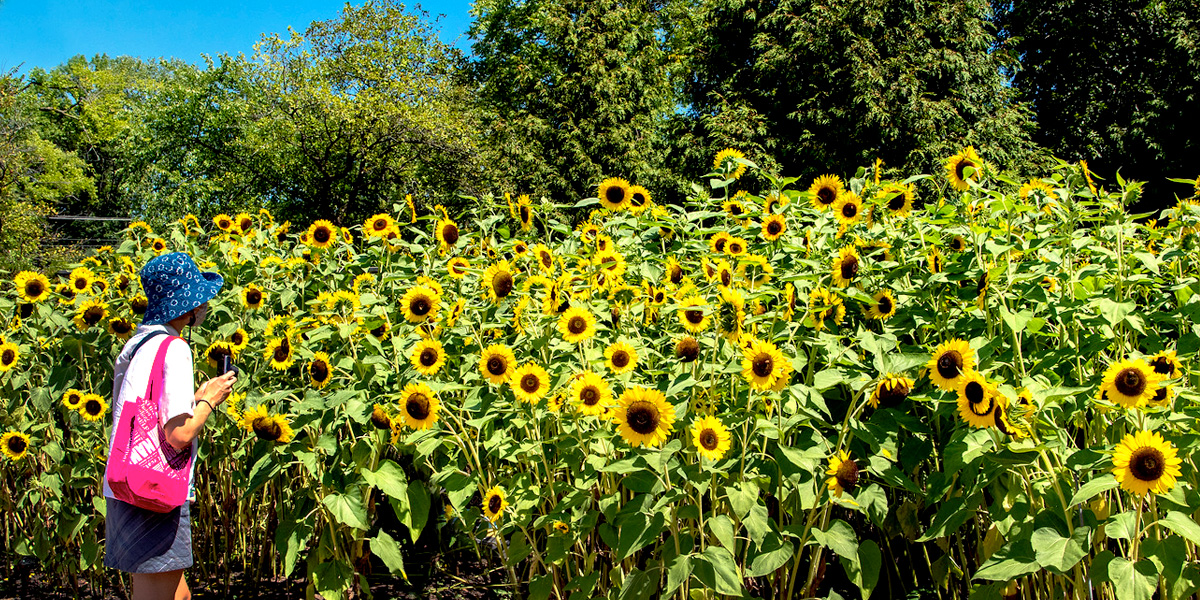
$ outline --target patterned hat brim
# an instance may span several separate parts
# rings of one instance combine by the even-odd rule
[[[169,306],[164,302],[149,306],[142,321],[142,325],[159,325],[164,324],[196,308],[215,297],[223,286],[223,277],[217,272],[199,272],[203,280],[190,282],[187,301],[173,307]]]

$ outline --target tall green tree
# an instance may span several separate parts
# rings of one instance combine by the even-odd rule
[[[1005,48],[1022,59],[1013,73],[1013,85],[1035,110],[1039,129],[1033,138],[1064,159],[1089,159],[1092,169],[1111,178],[1118,169],[1125,179],[1146,180],[1147,207],[1160,207],[1173,202],[1173,191],[1189,192],[1165,181],[1167,177],[1194,177],[1198,174],[1195,156],[1200,150],[1200,120],[1194,117],[1200,110],[1200,5],[1191,0],[1136,0],[1128,2],[1108,2],[1101,0],[1027,0],[1003,5],[997,16]]]
[[[676,168],[692,171],[709,168],[712,154],[724,146],[734,146],[769,168],[796,175],[818,175],[824,172],[847,172],[880,156],[889,167],[930,172],[946,156],[971,143],[980,148],[986,159],[1003,164],[1019,164],[1029,160],[1029,113],[1008,90],[1000,70],[1015,58],[997,47],[987,0],[896,2],[881,0],[698,0],[692,20],[672,31],[684,38],[675,44],[688,50],[689,75],[682,88],[686,113],[675,120]]]
[[[596,193],[594,186],[604,177],[624,177],[653,190],[671,181],[664,167],[664,146],[660,125],[673,106],[668,52],[661,42],[666,24],[664,6],[650,2],[619,2],[615,0],[478,0],[474,7],[476,19],[470,30],[474,59],[469,67],[484,114],[484,129],[488,156],[515,190],[569,201]]]

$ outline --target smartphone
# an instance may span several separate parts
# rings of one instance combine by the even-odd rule
[[[231,356],[227,354],[222,354],[220,358],[220,374],[223,375],[233,369],[231,362]]]

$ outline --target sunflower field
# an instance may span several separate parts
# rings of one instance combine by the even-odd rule
[[[262,581],[298,577],[325,599],[369,595],[368,573],[407,580],[406,553],[421,538],[472,557],[502,580],[505,595],[541,599],[630,598],[1187,598],[1200,587],[1196,350],[1200,349],[1200,283],[1197,279],[1200,190],[1161,215],[1130,215],[1123,209],[1140,187],[1120,178],[1106,186],[1082,164],[1062,163],[1039,179],[1013,181],[967,147],[937,175],[897,176],[877,161],[848,177],[783,178],[764,173],[735,150],[723,151],[683,207],[655,204],[649,190],[616,177],[600,182],[595,197],[565,206],[514,195],[475,199],[469,214],[418,214],[410,200],[349,229],[319,220],[305,228],[277,222],[266,212],[130,227],[120,247],[101,249],[63,273],[14,272],[0,291],[0,451],[0,503],[6,572],[25,556],[62,587],[105,586],[101,484],[108,441],[112,362],[146,308],[137,271],[156,254],[183,250],[226,279],[204,326],[189,334],[200,382],[229,354],[242,371],[235,392],[210,421],[200,446],[194,526],[197,572],[229,578],[234,571]]]

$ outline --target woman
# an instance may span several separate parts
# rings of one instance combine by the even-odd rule
[[[114,367],[113,423],[119,422],[121,410],[127,400],[135,400],[144,394],[159,345],[180,333],[184,327],[201,325],[207,315],[208,303],[222,287],[224,279],[217,273],[202,273],[186,253],[170,253],[152,259],[141,271],[142,287],[149,303],[142,323],[118,356]],[[183,576],[183,570],[193,564],[189,502],[166,513],[158,513],[133,506],[115,498],[105,477],[104,494],[107,500],[105,566],[132,573],[132,600],[190,599],[190,593]],[[180,451],[191,444],[194,464],[198,437],[214,408],[225,400],[236,380],[233,371],[206,381],[198,390],[194,388],[192,355],[187,344],[177,340],[170,340],[163,369],[164,388],[159,411],[167,442]],[[194,491],[189,481],[189,501],[194,500]]]

